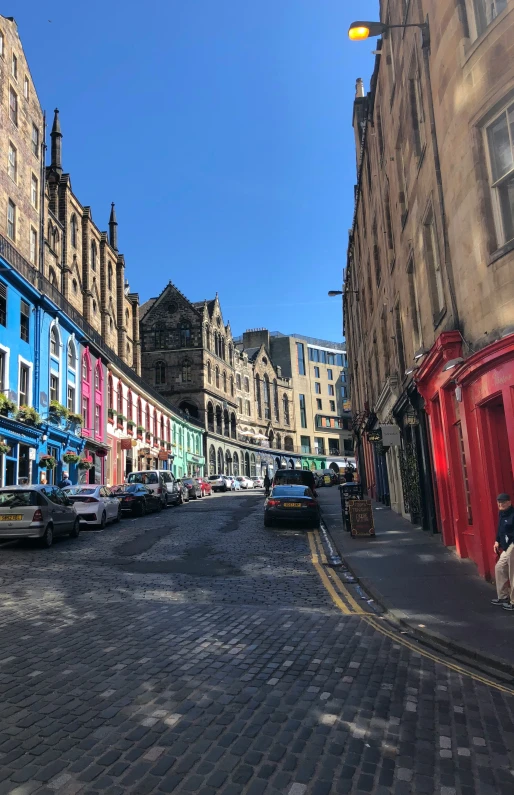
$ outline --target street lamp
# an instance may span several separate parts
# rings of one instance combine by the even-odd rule
[[[442,372],[446,372],[454,368],[463,362],[465,360],[461,357],[457,357],[448,361],[444,366]]]
[[[375,37],[383,34],[393,28],[399,28],[416,27],[420,29],[422,34],[422,47],[428,47],[430,42],[428,22],[420,23],[392,24],[388,24],[380,22],[360,21],[356,21],[350,25],[348,33],[350,40],[355,41],[362,41],[370,37]]]
[[[328,296],[333,297],[339,295],[343,295],[344,293],[344,291],[340,290],[331,290],[329,291],[328,292]]]

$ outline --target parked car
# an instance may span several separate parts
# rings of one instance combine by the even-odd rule
[[[208,479],[211,485],[211,487],[214,492],[218,491],[222,491],[224,492],[228,490],[227,482],[223,474],[219,474],[217,475],[211,475]]]
[[[319,504],[311,489],[303,485],[283,485],[274,486],[269,497],[265,500],[264,511],[264,527],[270,527],[276,521],[285,521],[306,524],[312,527],[319,527],[320,519],[320,511]]]
[[[182,504],[183,500],[181,497],[181,493],[173,473],[168,470],[160,470],[159,473],[163,481],[163,486],[165,489],[165,503],[167,506],[172,505],[177,505]]]
[[[309,470],[293,469],[280,469],[275,472],[272,486],[287,485],[303,485],[309,488],[314,492],[314,496],[316,496],[315,492],[316,484],[315,478],[313,472]]]
[[[178,504],[182,504],[189,501],[189,491],[182,479],[176,479],[176,483],[180,493],[180,499]]]
[[[80,523],[74,505],[63,491],[54,486],[43,485],[15,486],[0,488],[0,538],[5,539],[38,538],[43,547],[51,547],[54,537],[67,533],[71,538],[78,538],[80,530]]]
[[[168,504],[169,500],[168,495],[168,483],[164,481],[163,470],[143,470],[145,471],[131,472],[126,479],[129,484],[135,484],[137,483],[143,485],[153,492],[158,494],[160,496],[163,507]]]
[[[194,500],[202,497],[202,490],[200,485],[196,479],[192,478],[184,478],[182,481],[188,490],[189,495],[189,499]]]
[[[259,476],[251,478],[253,482],[254,486],[254,488],[264,488],[264,480],[262,477]]]
[[[252,481],[249,477],[243,476],[239,476],[235,479],[239,482],[241,488],[244,489],[253,489],[254,485],[253,480]]]
[[[108,522],[118,522],[121,517],[120,501],[107,486],[91,484],[66,487],[62,489],[68,496],[74,506],[80,522],[86,525],[93,525],[103,529]]]
[[[199,484],[202,491],[202,496],[208,496],[212,495],[212,486],[207,478],[200,477],[196,479]]]
[[[122,512],[129,512],[137,516],[142,516],[151,511],[161,511],[163,507],[161,495],[145,486],[139,483],[122,484],[112,487],[113,492],[119,500]]]

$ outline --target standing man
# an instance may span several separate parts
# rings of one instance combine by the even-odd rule
[[[62,478],[60,481],[58,485],[59,488],[64,488],[72,485],[68,472],[64,471],[63,472]]]
[[[495,568],[495,577],[497,592],[497,598],[492,600],[492,604],[500,606],[509,611],[514,611],[514,509],[509,495],[505,493],[500,493],[497,498],[499,514],[498,529],[494,549],[495,554],[499,556]],[[510,580],[510,589],[507,585]]]
[[[264,479],[263,483],[265,490],[265,496],[268,497],[269,495],[270,487],[271,483],[268,472],[267,470]]]

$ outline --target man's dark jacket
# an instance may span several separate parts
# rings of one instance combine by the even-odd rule
[[[508,509],[499,512],[498,530],[496,540],[503,551],[507,550],[511,544],[514,544],[514,506],[510,506]]]

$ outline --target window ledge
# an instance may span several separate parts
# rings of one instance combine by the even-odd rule
[[[490,257],[488,261],[488,266],[493,264],[499,260],[507,254],[514,250],[514,238],[502,246],[495,251]]]

